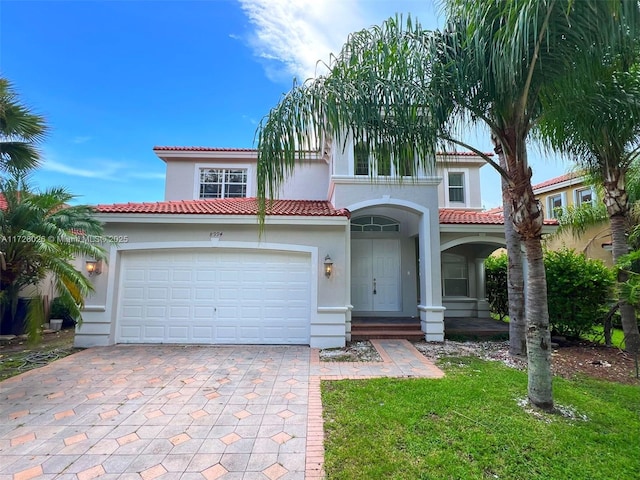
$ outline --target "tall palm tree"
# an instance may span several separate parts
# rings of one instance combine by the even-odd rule
[[[505,241],[507,253],[507,292],[509,323],[509,353],[514,356],[522,357],[526,356],[526,327],[524,281],[524,276],[521,239],[513,223],[511,213],[511,205],[509,195],[509,183],[503,177],[501,182],[505,233]],[[494,145],[494,150],[499,158],[499,165],[505,171],[507,167],[506,159],[502,146],[496,137],[492,134],[492,141]]]
[[[36,146],[44,137],[47,131],[46,123],[43,117],[34,113],[20,101],[17,94],[8,80],[0,76],[0,168],[5,170],[16,171],[28,170],[37,166],[39,161],[39,153]]]
[[[14,175],[0,181],[0,194],[6,203],[0,211],[0,304],[2,315],[0,322],[8,320],[12,322],[16,314],[19,293],[26,286],[37,285],[49,275],[53,280],[57,294],[74,317],[79,317],[84,297],[94,289],[84,274],[72,266],[71,262],[74,258],[84,256],[105,260],[105,250],[91,240],[102,234],[102,226],[93,216],[93,208],[84,205],[72,206],[67,205],[74,197],[63,188],[52,188],[40,193],[32,190],[22,175]]]
[[[631,164],[640,157],[640,38],[621,28],[608,50],[589,55],[588,60],[576,61],[575,66],[576,75],[571,83],[561,78],[557,89],[549,90],[544,98],[545,112],[541,119],[540,128],[541,137],[553,148],[568,156],[591,174],[602,187],[604,204],[611,228],[613,263],[629,251],[627,236],[629,232],[629,198],[625,181]],[[634,307],[620,298],[620,309],[626,349],[636,354],[640,352],[640,335]],[[627,281],[622,270],[621,282]],[[579,210],[574,215],[584,213]]]
[[[327,131],[340,140],[349,135],[373,153],[372,163],[390,153],[397,167],[401,159],[415,156],[418,168],[432,172],[438,148],[451,143],[466,147],[480,155],[499,172],[506,181],[514,227],[521,237],[529,266],[528,293],[526,309],[529,374],[528,398],[534,406],[546,409],[553,408],[550,339],[541,238],[543,215],[531,187],[526,145],[529,133],[541,112],[541,92],[568,71],[572,59],[588,44],[601,42],[599,21],[610,17],[614,3],[589,0],[579,2],[555,0],[450,0],[445,3],[448,19],[444,32],[427,32],[409,18],[405,26],[399,19],[351,35],[339,55],[332,59],[329,74],[294,86],[260,124],[258,134],[258,196],[263,199],[276,193],[279,185],[294,168],[304,149],[316,147],[313,140],[324,138]],[[465,126],[479,123],[488,126],[504,153],[506,164],[505,168],[460,139]]]

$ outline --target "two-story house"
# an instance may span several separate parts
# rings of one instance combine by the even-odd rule
[[[264,231],[259,230],[256,176],[257,150],[248,149],[185,147],[154,147],[155,154],[166,163],[165,201],[97,206],[106,234],[119,243],[110,246],[108,265],[98,265],[92,277],[96,291],[86,302],[83,324],[76,331],[77,346],[107,345],[117,343],[280,344],[306,344],[316,347],[339,347],[350,339],[351,319],[385,317],[415,318],[428,342],[444,340],[444,316],[487,317],[488,307],[485,299],[483,261],[492,251],[505,245],[502,216],[482,212],[479,173],[484,161],[470,152],[441,154],[435,170],[408,175],[415,166],[410,162],[398,172],[390,162],[379,162],[374,167],[356,146],[348,143],[344,149],[309,156],[282,187],[278,198],[268,205]]]
[[[579,172],[572,172],[561,176],[552,178],[533,186],[533,190],[543,207],[545,219],[556,219],[563,209],[574,207],[587,203],[602,202],[597,197],[596,193],[590,185],[586,183],[584,175]],[[587,257],[602,260],[607,266],[612,266],[611,243],[611,236],[609,222],[599,225],[589,227],[578,236],[568,231],[558,235],[549,236],[545,240],[545,246],[551,250],[556,250],[563,247],[570,248],[585,254]]]

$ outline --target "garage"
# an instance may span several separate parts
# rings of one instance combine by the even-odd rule
[[[309,333],[311,302],[311,259],[309,253],[235,249],[169,249],[121,252],[115,343],[224,344],[309,344]]]

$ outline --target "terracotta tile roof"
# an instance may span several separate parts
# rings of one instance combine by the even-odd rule
[[[153,149],[155,151],[180,151],[191,152],[195,151],[208,152],[257,152],[257,149],[247,148],[233,148],[211,147],[189,146],[154,146]]]
[[[445,156],[477,156],[477,154],[473,152],[467,151],[454,151],[452,152],[439,152],[435,153],[438,155]],[[487,156],[492,156],[495,154],[492,152],[482,152]]]
[[[193,200],[154,202],[156,203],[134,203],[103,205],[98,205],[95,210],[100,213],[162,214],[191,214],[214,215],[258,215],[258,201],[254,198],[234,198],[228,199]],[[336,209],[327,201],[291,200],[275,200],[267,209],[267,215],[300,216],[344,216],[349,217],[350,213],[345,209]]]
[[[492,214],[485,211],[473,211],[450,209],[439,209],[439,220],[441,224],[491,224],[500,225],[504,224],[502,215]]]
[[[180,152],[178,151],[191,152],[257,152],[257,149],[249,148],[236,148],[214,147],[190,146],[154,146],[153,151],[173,151]],[[453,151],[451,152],[437,152],[437,155],[446,156],[476,156],[475,152],[465,151]],[[493,156],[493,152],[483,152],[488,156]]]
[[[563,182],[571,180],[582,177],[584,174],[580,172],[571,172],[560,176],[556,177],[537,184],[532,186],[533,191],[543,188],[562,183]]]
[[[484,211],[473,211],[450,209],[439,209],[439,220],[440,224],[485,224],[502,225],[504,224],[504,220],[501,209],[498,213],[495,209]],[[544,219],[544,225],[556,225],[559,223],[554,219]]]
[[[501,215],[503,214],[503,207],[501,206],[497,207],[495,207],[491,209],[483,211],[485,212],[483,213],[496,215],[498,214]]]

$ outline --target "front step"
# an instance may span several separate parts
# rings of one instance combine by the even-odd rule
[[[415,322],[407,323],[371,323],[357,322],[352,324],[351,333],[352,341],[366,340],[371,339],[406,339],[411,341],[415,341],[423,339],[425,334],[420,330],[420,324]]]

